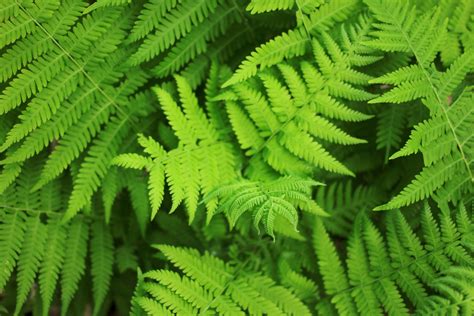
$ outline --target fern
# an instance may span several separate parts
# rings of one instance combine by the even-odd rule
[[[84,13],[87,13],[92,11],[96,9],[110,6],[123,5],[130,3],[131,3],[131,0],[99,0],[84,10]]]
[[[216,196],[222,198],[222,202],[217,211],[224,211],[227,215],[231,229],[240,217],[246,212],[251,211],[253,219],[254,226],[258,229],[260,222],[262,222],[266,232],[273,237],[274,223],[277,217],[281,217],[295,229],[298,221],[298,215],[294,205],[300,205],[302,209],[310,213],[318,215],[328,216],[314,201],[310,199],[311,187],[320,183],[309,180],[288,177],[284,177],[267,183],[246,181],[241,181],[218,189],[205,198],[210,199]]]
[[[295,4],[294,0],[273,1],[263,0],[252,0],[245,9],[249,11],[253,14],[273,11],[278,10],[288,10],[294,8]]]
[[[112,237],[107,228],[102,223],[98,222],[92,226],[91,252],[91,257],[92,261],[91,266],[91,272],[93,279],[93,285],[94,305],[93,314],[96,315],[98,314],[105,298],[109,287],[112,274],[113,262],[113,242]]]
[[[347,314],[409,314],[409,308],[402,297],[408,298],[416,309],[422,310],[429,301],[428,294],[431,288],[435,287],[434,282],[443,271],[452,265],[472,267],[473,259],[470,253],[472,229],[472,222],[462,205],[456,213],[457,226],[449,214],[441,214],[439,221],[435,220],[430,209],[426,207],[422,215],[422,238],[418,237],[401,213],[391,213],[387,221],[387,234],[385,240],[376,226],[364,217],[359,217],[349,240],[347,251],[346,268],[342,263],[321,221],[317,219],[313,241],[326,292],[337,312]]]
[[[153,0],[146,4],[137,19],[130,35],[130,41],[140,40],[140,45],[130,59],[130,63],[136,65],[153,59],[158,56],[162,56],[159,62],[151,71],[159,77],[165,77],[179,71],[189,62],[207,52],[212,50],[210,44],[217,41],[229,31],[231,26],[243,24],[241,4],[234,1],[213,0],[209,1],[179,1],[173,0],[159,1]]]
[[[377,149],[385,149],[385,161],[388,161],[389,156],[393,149],[398,149],[401,147],[402,139],[403,134],[406,123],[406,114],[403,110],[399,109],[393,107],[385,109],[380,113],[379,118],[377,129]]]
[[[80,1],[69,1],[64,5],[56,9],[44,28],[33,16],[31,17],[37,27],[35,32],[13,43],[1,56],[7,61],[11,61],[2,76],[4,80],[11,78],[2,93],[0,103],[1,113],[7,112],[21,105],[23,109],[19,116],[20,120],[10,129],[1,148],[3,150],[10,148],[2,161],[6,165],[4,172],[8,170],[17,171],[4,174],[8,178],[7,186],[18,175],[22,162],[43,151],[48,145],[59,140],[60,144],[45,163],[43,174],[35,188],[37,189],[61,174],[79,155],[96,136],[110,137],[112,127],[103,130],[103,124],[109,122],[115,112],[122,116],[122,120],[128,119],[131,114],[119,106],[143,83],[146,77],[140,72],[134,74],[118,88],[113,87],[125,74],[128,68],[114,69],[116,65],[124,60],[129,54],[126,49],[117,47],[124,36],[131,15],[119,9],[94,12],[78,22],[77,20],[85,5]],[[109,161],[102,160],[98,171],[88,170],[85,163],[83,173],[98,175],[76,184],[71,200],[71,204],[66,219],[70,218],[86,205],[74,203],[87,201],[97,189],[112,157],[108,157]],[[19,9],[23,14],[31,15],[26,7],[20,5]],[[88,50],[93,45],[97,47],[92,54],[87,54]],[[30,51],[22,52],[25,45],[29,46]],[[90,155],[99,155],[91,147]],[[68,36],[62,35],[73,27]],[[131,125],[127,122],[126,130],[131,129]],[[21,56],[14,54],[22,49]],[[110,54],[109,60],[102,58]],[[34,43],[35,47],[31,47],[30,43]],[[93,105],[95,98],[98,102]]]
[[[382,201],[383,197],[380,190],[376,187],[370,187],[362,185],[356,187],[352,181],[338,181],[317,189],[315,200],[322,208],[328,212],[330,216],[323,219],[326,229],[333,234],[347,237],[349,234],[354,221],[358,214],[362,211],[377,205],[378,201]]]
[[[307,52],[311,41],[310,33],[317,33],[322,31],[326,31],[332,27],[338,22],[344,20],[349,14],[351,10],[357,5],[356,1],[331,1],[312,11],[309,18],[305,17],[308,21],[303,20],[302,26],[284,33],[257,48],[254,52],[243,61],[233,76],[226,82],[224,86],[228,86],[242,81],[255,75],[257,71],[277,64],[287,59],[290,59],[296,56],[302,56]],[[282,7],[288,6],[288,4],[283,4]]]
[[[0,223],[2,253],[7,255],[2,256],[1,271],[2,288],[4,288],[16,265],[16,280],[17,286],[16,297],[16,305],[13,314],[18,315],[23,313],[23,307],[37,281],[39,285],[39,292],[42,302],[42,314],[47,316],[59,283],[61,287],[62,315],[68,314],[68,308],[79,287],[79,282],[84,276],[86,263],[88,232],[88,223],[81,218],[76,218],[68,225],[61,224],[60,210],[65,202],[61,198],[59,183],[55,181],[34,192],[30,191],[39,176],[39,170],[32,171],[32,165],[27,164],[14,188],[10,188],[2,196],[11,196],[21,203],[11,205],[9,201],[2,201],[2,217]],[[109,287],[106,283],[105,290]]]
[[[65,258],[61,278],[61,301],[62,309],[61,311],[62,315],[66,315],[68,310],[69,305],[74,295],[78,288],[78,283],[84,274],[86,264],[85,260],[87,252],[88,230],[89,230],[88,223],[79,219],[75,219],[71,224],[69,233],[65,244],[71,249]]]
[[[0,315],[104,315],[113,314],[150,315],[354,315],[469,315],[474,308],[472,295],[474,235],[472,222],[474,155],[473,133],[474,3],[468,0],[277,0],[140,0],[0,0],[0,229]]]
[[[310,315],[309,309],[289,291],[283,287],[276,285],[273,280],[254,272],[248,272],[238,267],[234,267],[209,254],[201,255],[196,250],[162,245],[157,247],[183,274],[166,270],[154,270],[143,274],[137,292],[142,294],[133,298],[133,304],[149,314],[159,311],[165,314],[173,315],[182,313],[201,314],[216,312],[223,314],[234,314],[243,315],[247,312],[252,315],[257,314],[292,315]]]
[[[28,294],[33,284],[36,275],[40,267],[40,263],[44,254],[48,231],[47,226],[42,223],[39,216],[35,216],[27,218],[26,223],[26,230],[28,234],[23,242],[23,246],[18,261],[18,289],[15,312],[16,316],[20,313],[22,305],[25,303]]]
[[[472,294],[470,290],[470,284],[472,283],[473,279],[472,269],[461,267],[454,267],[447,270],[446,275],[442,276],[434,285],[438,293],[446,295],[444,296],[434,295],[430,297],[425,306],[420,312],[420,314],[424,313],[428,311],[435,315],[442,315],[448,313],[468,313],[472,310],[473,301]]]
[[[468,104],[473,92],[470,88],[458,95],[455,90],[472,67],[472,54],[469,50],[462,55],[444,72],[437,71],[430,66],[437,53],[446,33],[446,23],[441,23],[438,11],[421,16],[417,23],[413,22],[417,14],[415,9],[409,9],[407,5],[397,2],[387,3],[368,2],[380,21],[380,31],[373,33],[378,38],[369,42],[370,45],[389,51],[409,52],[415,56],[417,64],[400,69],[371,81],[377,83],[394,84],[394,88],[370,102],[378,102],[401,103],[421,98],[430,111],[431,118],[415,127],[406,146],[391,158],[398,157],[421,151],[424,157],[425,167],[417,177],[398,195],[389,202],[377,209],[387,209],[405,206],[425,198],[443,188],[450,191],[451,195],[458,196],[457,190],[466,190],[465,186],[459,187],[459,183],[472,182],[472,159],[471,144],[472,132],[469,127],[472,119]],[[415,148],[412,144],[415,138],[424,141]],[[434,148],[427,142],[440,137],[444,139],[437,139]],[[420,38],[423,29],[431,29],[429,33]],[[451,102],[452,94],[456,94],[456,99]],[[392,9],[396,14],[385,14]],[[459,175],[451,182],[453,174]],[[452,199],[445,195],[447,200]]]
[[[1,239],[2,243],[0,248],[3,255],[2,258],[2,268],[0,276],[0,288],[4,288],[7,281],[14,268],[19,255],[18,255],[24,236],[25,223],[22,214],[13,213],[13,214],[2,216],[2,230]]]
[[[227,105],[229,117],[242,148],[255,160],[262,159],[278,172],[285,174],[309,174],[314,166],[333,172],[352,175],[348,169],[327,152],[317,139],[345,145],[363,143],[363,140],[350,136],[324,117],[335,117],[344,120],[346,115],[356,120],[362,120],[368,117],[345,106],[334,99],[323,90],[324,79],[310,63],[303,63],[301,75],[294,67],[283,64],[279,67],[284,83],[277,79],[276,74],[261,74],[259,83],[249,84],[241,84],[234,87],[232,94],[223,95]],[[264,86],[264,93],[257,88],[260,83]]]
[[[172,212],[184,201],[189,217],[189,222],[193,221],[198,205],[200,193],[207,194],[217,185],[218,181],[230,180],[235,177],[235,168],[236,158],[230,145],[219,138],[218,127],[213,124],[198,105],[198,101],[187,81],[183,77],[176,76],[177,88],[182,107],[178,106],[169,92],[160,88],[154,89],[171,126],[179,140],[178,147],[167,152],[161,145],[152,139],[140,135],[139,142],[150,158],[145,157],[138,154],[124,154],[115,158],[114,163],[120,166],[137,169],[146,169],[149,173],[148,185],[150,202],[152,207],[152,220],[160,207],[163,199],[165,180],[165,176],[170,189],[173,201]],[[210,200],[205,204],[209,212],[214,212],[216,205],[216,201]]]
[[[44,253],[45,257],[40,268],[39,280],[41,297],[43,303],[42,314],[47,315],[52,301],[54,292],[59,275],[60,268],[64,259],[64,252],[66,234],[65,227],[61,226],[58,220],[51,220],[48,224],[49,228],[48,230],[49,234],[46,243],[46,247]]]

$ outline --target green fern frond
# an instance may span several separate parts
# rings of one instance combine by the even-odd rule
[[[158,247],[164,254],[184,275],[166,270],[156,270],[144,273],[135,293],[138,294],[133,299],[139,306],[149,313],[156,308],[163,308],[171,315],[182,312],[202,314],[211,313],[245,315],[246,311],[250,315],[270,314],[275,315],[310,315],[309,309],[288,290],[275,284],[273,280],[267,277],[232,266],[215,257],[208,254],[201,255],[196,250],[162,245]]]
[[[70,223],[66,244],[68,248],[67,256],[65,256],[61,277],[61,315],[67,315],[68,309],[74,295],[78,288],[78,284],[85,272],[86,263],[87,245],[89,230],[88,223],[80,219],[75,219]]]
[[[157,27],[157,32],[147,37],[136,53],[131,57],[131,61],[134,65],[151,59],[170,47],[174,42],[189,33],[193,24],[202,23],[203,19],[208,17],[210,13],[214,12],[217,6],[217,0],[210,1],[185,1],[170,12],[165,17]]]
[[[344,21],[349,15],[354,14],[359,8],[359,4],[357,0],[338,0],[334,1],[326,2],[317,9],[310,13],[308,18],[304,25],[311,34],[316,34],[323,31],[328,31],[332,27],[338,22]]]
[[[39,273],[39,279],[40,291],[43,304],[42,307],[42,315],[48,315],[51,303],[52,303],[57,281],[59,277],[61,267],[64,260],[66,251],[65,252],[66,231],[65,227],[61,225],[60,221],[56,219],[48,221],[48,235],[44,252],[44,258],[41,265]]]
[[[165,176],[171,192],[173,204],[170,211],[173,211],[184,201],[191,223],[194,218],[198,206],[200,194],[207,195],[221,181],[230,180],[235,177],[235,168],[236,158],[230,145],[220,139],[217,128],[202,109],[188,82],[182,76],[175,76],[181,106],[179,106],[170,93],[163,88],[156,88],[155,91],[171,126],[179,141],[178,147],[167,152],[163,149],[161,145],[152,139],[139,136],[139,142],[144,148],[146,153],[150,154],[152,159],[135,154],[125,154],[114,158],[113,163],[124,167],[143,168],[147,169],[150,175],[148,183],[150,200],[152,207],[152,219],[160,206],[163,199]],[[210,200],[205,204],[211,215],[217,207],[215,200]]]
[[[131,40],[136,40],[140,39],[144,37],[154,29],[158,28],[160,24],[160,19],[170,10],[175,7],[181,1],[173,0],[154,0],[146,3],[143,9],[135,22],[133,27],[129,36]]]
[[[372,33],[375,39],[368,41],[367,44],[385,51],[392,52],[404,52],[414,54],[421,67],[426,67],[432,62],[444,41],[446,34],[447,23],[440,20],[440,12],[432,10],[418,17],[416,8],[409,3],[404,1],[364,0],[379,21],[376,25],[377,30]]]
[[[231,86],[232,85],[245,80],[255,75],[259,69],[263,69],[277,64],[285,59],[289,59],[293,57],[305,55],[309,45],[309,40],[303,29],[295,29],[282,34],[257,48],[246,60],[242,62],[238,69],[229,80],[224,83],[223,87]]]
[[[446,23],[442,22],[439,9],[419,16],[415,8],[401,2],[367,1],[380,23],[379,30],[372,34],[379,39],[370,41],[366,44],[388,51],[406,52],[414,55],[417,64],[404,67],[372,81],[395,85],[392,89],[381,96],[368,102],[373,103],[383,102],[398,103],[421,99],[423,104],[429,109],[431,118],[415,127],[406,146],[392,156],[394,158],[422,151],[425,166],[419,175],[397,196],[390,202],[376,209],[385,209],[405,206],[433,195],[439,190],[453,190],[452,197],[457,196],[456,189],[457,180],[466,177],[473,180],[472,163],[472,133],[471,128],[472,114],[466,102],[472,98],[472,88],[468,87],[460,95],[457,90],[465,76],[472,70],[473,56],[469,49],[456,59],[445,72],[438,71],[431,65],[443,42],[446,31]],[[453,199],[444,194],[446,201]],[[389,46],[381,47],[379,43],[385,43]],[[458,174],[461,176],[453,178],[451,174]],[[427,35],[423,30],[430,30]],[[415,148],[414,143],[418,143]]]
[[[264,227],[265,232],[274,238],[274,222],[277,216],[285,219],[295,230],[298,222],[298,214],[294,205],[298,205],[307,212],[322,216],[328,216],[314,201],[310,199],[311,187],[320,184],[314,181],[290,177],[283,177],[267,183],[263,182],[249,181],[241,181],[221,187],[208,195],[204,200],[218,197],[222,199],[218,210],[223,212],[227,215],[231,228],[234,227],[238,219],[246,212],[251,212],[254,220],[253,224],[258,229],[261,221]]]
[[[252,155],[253,159],[262,158],[279,172],[284,174],[308,174],[307,167],[299,167],[298,163],[285,163],[285,159],[299,160],[307,164],[333,172],[351,175],[350,171],[330,154],[326,150],[320,143],[319,139],[334,143],[347,144],[358,144],[366,141],[350,136],[323,116],[344,119],[345,114],[355,120],[367,117],[340,104],[329,96],[324,88],[325,83],[330,83],[331,79],[327,80],[309,63],[301,63],[302,75],[294,67],[281,63],[279,67],[279,73],[268,72],[260,74],[258,81],[234,85],[231,94],[224,93],[220,97],[226,101],[231,124],[243,149],[247,150],[247,155]],[[274,161],[272,154],[278,149],[281,161]],[[350,92],[343,94],[347,96],[355,90],[359,96],[365,91],[350,88]],[[329,69],[324,75],[329,75]],[[284,157],[281,152],[287,152]],[[284,78],[279,79],[278,74]],[[335,102],[337,106],[333,107]]]
[[[448,269],[444,275],[434,282],[433,286],[439,294],[435,295],[429,297],[424,306],[419,312],[418,315],[429,313],[433,315],[445,315],[448,313],[455,315],[469,314],[474,308],[474,301],[471,284],[474,282],[474,276],[472,268],[455,266]]]
[[[399,108],[390,107],[382,110],[378,117],[377,128],[377,149],[385,151],[385,161],[388,161],[390,154],[393,149],[399,149],[402,142],[402,138],[405,126],[406,126],[406,115],[405,111]]]
[[[113,272],[114,248],[112,236],[107,226],[100,222],[96,222],[92,224],[92,236],[90,244],[91,252],[91,272],[93,279],[93,293],[94,303],[93,314],[96,315],[99,313],[108,291],[109,290],[110,282]]]
[[[131,0],[97,0],[97,1],[88,7],[83,11],[84,14],[88,13],[99,8],[102,8],[112,6],[116,6],[125,5],[131,3]]]
[[[279,1],[259,0],[251,0],[249,4],[247,5],[246,10],[253,14],[268,12],[279,10],[288,10],[292,9],[295,5],[295,0],[283,0]]]
[[[95,11],[77,20],[84,6],[84,2],[71,0],[56,8],[41,27],[34,32],[15,42],[2,54],[2,58],[12,66],[1,76],[6,79],[12,77],[7,83],[0,97],[0,112],[4,113],[20,106],[21,110],[18,121],[11,128],[0,148],[7,153],[2,161],[5,165],[2,176],[5,186],[10,184],[14,178],[18,176],[24,161],[41,152],[49,145],[59,142],[58,150],[53,152],[45,165],[43,175],[34,189],[38,189],[61,174],[86,149],[89,142],[100,143],[95,137],[99,135],[110,136],[113,123],[108,129],[103,126],[116,121],[111,119],[117,110],[122,117],[126,113],[124,105],[139,86],[143,85],[147,78],[142,72],[136,72],[129,77],[128,82],[121,79],[129,69],[122,64],[129,55],[128,49],[119,48],[132,15],[117,8]],[[98,187],[110,162],[101,157],[93,170],[85,164],[82,173],[92,176],[81,184],[75,186],[72,200],[81,202],[70,207],[67,218],[72,217],[84,206]],[[111,150],[98,145],[91,147],[90,155],[102,155],[98,152]],[[132,130],[133,122],[126,122],[122,136]],[[21,13],[29,14],[27,5],[18,7]],[[14,56],[14,52],[21,50],[27,44],[30,50],[22,50],[21,56]],[[109,145],[120,146],[118,138],[116,142]],[[93,51],[89,52],[90,47],[96,47]],[[35,43],[36,48],[27,43]],[[123,84],[119,87],[115,87],[119,82]],[[101,150],[91,150],[99,146]],[[68,36],[63,35],[70,29]],[[20,142],[19,147],[14,144]],[[42,21],[35,20],[36,24]]]
[[[408,314],[409,301],[413,304],[416,310],[422,311],[429,300],[428,295],[436,286],[435,280],[442,275],[445,268],[456,264],[469,269],[474,261],[470,249],[469,243],[463,242],[472,239],[472,221],[462,207],[455,213],[459,221],[459,227],[455,224],[449,214],[440,214],[440,221],[435,220],[430,209],[426,206],[422,216],[422,239],[410,226],[404,216],[398,212],[390,213],[387,220],[387,233],[385,241],[378,229],[364,217],[358,217],[348,247],[348,254],[345,268],[337,255],[334,244],[329,238],[320,219],[317,219],[317,224],[314,230],[314,245],[326,291],[338,311],[347,314],[380,314],[385,313],[397,315]]]
[[[15,311],[15,315],[19,314],[23,305],[25,302],[32,286],[44,255],[48,229],[41,221],[40,216],[34,216],[26,219],[26,231],[27,233],[23,241],[23,246],[18,261],[18,275],[17,279],[18,285],[17,299]]]
[[[439,113],[428,120],[417,125],[412,132],[409,139],[403,148],[392,156],[391,159],[420,152],[423,154],[425,166],[415,180],[390,202],[384,206],[379,207],[378,209],[394,208],[408,205],[427,197],[450,184],[453,175],[457,175],[456,179],[471,179],[472,158],[474,154],[472,150],[473,133],[470,128],[474,119],[470,106],[473,95],[469,90],[463,92],[451,106],[448,113]],[[453,122],[457,123],[453,126]]]
[[[350,232],[356,217],[363,209],[370,209],[376,205],[381,201],[383,197],[380,190],[376,187],[361,185],[357,185],[352,181],[336,181],[325,186],[319,187],[316,192],[315,200],[321,208],[327,211],[330,216],[322,219],[326,228],[330,233],[341,236],[348,236]]]
[[[18,212],[14,212],[10,214],[6,214],[2,216],[2,223],[0,226],[0,252],[3,254],[1,259],[0,282],[0,289],[4,288],[15,266],[18,259],[22,243],[24,238],[25,222],[25,217],[23,213]]]

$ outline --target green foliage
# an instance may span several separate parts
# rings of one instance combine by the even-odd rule
[[[164,150],[163,146],[152,139],[139,135],[139,143],[150,158],[135,154],[124,154],[115,158],[113,163],[119,166],[136,169],[146,169],[149,173],[148,185],[150,202],[152,207],[152,220],[162,203],[165,187],[165,177],[171,192],[173,203],[171,212],[177,209],[180,203],[184,200],[189,217],[189,222],[193,221],[198,204],[200,192],[205,195],[207,194],[220,183],[228,181],[235,177],[235,168],[236,158],[230,145],[220,139],[217,126],[210,120],[199,106],[198,101],[184,77],[176,77],[177,88],[182,107],[177,104],[170,93],[160,88],[155,89],[158,99],[167,119],[179,141],[177,147],[167,152]],[[209,200],[206,204],[209,213],[214,213],[216,206],[216,201]]]
[[[0,0],[0,314],[12,315],[320,315],[472,315],[474,308],[474,234],[472,218],[474,198],[474,2],[470,0],[61,0]]]
[[[309,309],[288,290],[281,286],[275,284],[273,280],[256,272],[246,271],[244,266],[232,266],[215,257],[208,254],[201,255],[195,249],[179,248],[164,245],[156,247],[182,272],[182,274],[168,270],[153,270],[141,275],[136,293],[131,303],[151,315],[158,313],[165,315],[182,314],[196,314],[203,315],[216,313],[221,314],[243,315],[247,313],[255,315],[267,314],[276,315],[310,315]]]
[[[376,1],[368,1],[369,7],[373,10],[376,17],[380,22],[377,26],[378,30],[373,33],[376,39],[369,41],[368,45],[387,51],[405,52],[414,56],[415,64],[400,68],[370,82],[394,85],[392,89],[369,102],[400,103],[420,99],[430,112],[430,118],[416,126],[410,136],[409,140],[401,150],[393,155],[391,159],[422,151],[425,167],[418,176],[398,195],[378,209],[389,209],[405,206],[417,201],[424,199],[434,193],[441,195],[440,199],[449,201],[460,195],[459,190],[469,191],[474,179],[472,170],[473,166],[472,125],[474,117],[471,112],[473,95],[470,87],[462,87],[464,77],[472,70],[474,63],[474,55],[469,48],[453,62],[447,70],[442,72],[436,70],[433,62],[446,36],[446,21],[441,21],[439,9],[419,16],[414,8],[408,8],[408,3],[394,2],[389,5],[392,13],[388,14],[387,8]],[[421,30],[430,30],[427,34]],[[463,88],[467,91],[458,91]],[[467,182],[467,186],[462,185]]]
[[[321,221],[317,221],[314,229],[313,240],[319,267],[326,293],[339,314],[352,314],[373,315],[382,314],[397,315],[408,314],[411,306],[420,311],[431,306],[436,299],[427,297],[431,289],[438,290],[437,282],[444,282],[439,277],[452,266],[458,266],[462,269],[472,269],[474,259],[472,252],[473,222],[462,205],[456,215],[456,222],[447,214],[441,214],[439,221],[435,220],[430,209],[426,207],[421,215],[421,237],[415,233],[404,216],[397,212],[391,213],[387,218],[385,239],[375,225],[362,215],[356,221],[352,235],[348,238],[346,266],[342,264],[335,247]],[[458,281],[463,281],[463,274],[457,274]],[[442,305],[451,304],[448,299]],[[459,306],[464,305],[461,299]]]
[[[324,216],[328,215],[310,198],[311,192],[311,186],[318,185],[315,181],[290,177],[286,176],[268,183],[257,181],[240,181],[236,183],[222,186],[207,196],[207,200],[216,196],[222,199],[219,209],[226,213],[231,230],[239,218],[246,212],[252,212],[253,222],[254,226],[258,229],[260,222],[262,222],[266,232],[273,237],[274,222],[277,217],[287,220],[285,222],[291,225],[295,230],[298,222],[298,213],[295,204],[303,210],[316,215]]]

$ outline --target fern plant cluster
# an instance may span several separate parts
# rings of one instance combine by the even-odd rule
[[[474,80],[474,0],[0,0],[0,315],[472,315],[474,311]]]

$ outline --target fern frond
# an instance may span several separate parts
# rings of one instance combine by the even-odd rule
[[[135,22],[130,34],[129,38],[134,41],[144,37],[154,29],[159,27],[160,23],[160,19],[170,10],[175,7],[181,1],[173,0],[154,0],[146,3],[143,9]]]
[[[301,179],[293,177],[284,177],[267,183],[251,181],[242,181],[227,185],[220,188],[209,194],[206,199],[217,197],[223,198],[218,210],[225,212],[229,220],[231,228],[234,227],[238,219],[246,212],[252,212],[254,220],[254,226],[258,229],[261,221],[265,230],[270,236],[274,237],[274,222],[277,217],[283,217],[295,230],[298,222],[298,215],[294,204],[300,205],[303,210],[322,216],[328,215],[313,202],[310,198],[311,186],[320,184],[310,180]]]
[[[23,246],[18,261],[18,275],[17,279],[18,285],[17,300],[14,314],[17,315],[20,313],[22,307],[26,300],[34,281],[44,255],[45,245],[47,238],[47,227],[41,222],[40,215],[27,218],[26,223],[26,235],[23,241]]]
[[[9,61],[13,52],[30,43],[38,43],[38,47],[32,47],[30,52],[26,51],[24,56],[12,61],[12,70],[7,71],[7,76],[19,70],[7,84],[0,97],[2,113],[21,106],[22,110],[18,120],[9,131],[0,149],[7,152],[3,163],[8,164],[4,169],[5,184],[9,184],[21,168],[22,162],[41,152],[50,144],[55,144],[59,141],[58,150],[53,152],[45,167],[45,172],[34,189],[38,189],[56,177],[74,161],[86,149],[89,142],[101,143],[94,139],[97,135],[110,136],[112,127],[105,128],[117,110],[123,116],[127,112],[124,105],[133,99],[127,100],[147,79],[143,72],[135,72],[123,80],[128,69],[123,63],[129,55],[128,50],[119,46],[126,34],[126,30],[131,20],[131,14],[118,8],[96,11],[77,20],[84,2],[71,0],[66,2],[45,19],[45,25],[23,39],[14,43],[4,56]],[[80,179],[86,174],[91,177],[82,184],[76,184],[74,190],[74,200],[80,204],[72,203],[67,217],[75,215],[88,201],[97,189],[110,162],[110,157],[100,157],[93,168],[85,163]],[[122,131],[125,137],[134,123],[127,121]],[[91,147],[91,155],[100,154],[96,147],[102,147],[98,145]],[[29,9],[25,6],[19,8],[26,13]],[[72,29],[66,37],[64,33],[73,25]],[[106,152],[113,148],[100,148]],[[23,140],[20,146],[13,145]],[[120,146],[116,142],[109,146]],[[90,52],[90,47],[96,48]]]
[[[381,96],[368,102],[380,102],[401,103],[421,98],[423,103],[430,111],[430,119],[416,126],[406,146],[392,156],[394,158],[422,151],[425,166],[419,175],[395,199],[379,209],[405,206],[433,195],[439,190],[456,187],[458,182],[451,183],[452,176],[447,173],[459,174],[473,180],[471,147],[472,131],[467,132],[466,127],[472,119],[471,111],[466,107],[466,103],[472,96],[472,88],[466,88],[459,96],[456,90],[472,67],[472,53],[467,51],[451,64],[447,71],[441,72],[431,66],[446,33],[446,23],[440,21],[440,11],[436,10],[419,17],[415,9],[400,2],[380,2],[370,1],[369,4],[378,19],[383,23],[378,26],[380,30],[373,34],[380,39],[370,42],[376,45],[381,42],[390,43],[396,46],[385,50],[392,51],[403,51],[414,55],[418,64],[405,67],[383,76],[372,82],[394,83],[395,87]],[[387,14],[389,8],[395,14]],[[427,34],[422,32],[426,29],[431,31]],[[454,189],[453,196],[457,196],[456,189]],[[453,95],[457,96],[452,103]]]
[[[474,301],[471,284],[474,280],[473,272],[472,268],[460,267],[456,266],[448,269],[444,275],[435,281],[433,285],[439,294],[435,295],[429,297],[424,306],[419,312],[418,315],[422,315],[428,312],[434,315],[444,315],[448,313],[455,315],[469,314],[474,308]]]
[[[177,40],[189,33],[192,26],[202,22],[211,13],[217,8],[217,0],[205,1],[184,1],[164,17],[157,27],[158,30],[153,34],[147,37],[136,53],[131,58],[131,62],[135,65],[148,60],[159,54],[168,48]]]
[[[206,195],[217,186],[220,181],[229,181],[235,177],[235,168],[236,158],[230,145],[220,139],[218,131],[202,109],[188,82],[182,76],[175,76],[181,106],[176,102],[171,94],[162,88],[156,88],[155,91],[173,130],[179,140],[178,147],[167,152],[163,149],[161,145],[152,139],[139,136],[139,142],[144,147],[146,153],[150,154],[152,159],[130,154],[121,155],[114,159],[113,163],[128,167],[137,167],[141,166],[147,169],[150,174],[148,185],[153,218],[160,206],[163,198],[165,176],[171,192],[172,200],[171,212],[175,210],[184,201],[191,222],[193,221],[198,205],[200,194]],[[217,207],[215,200],[210,200],[205,203],[210,215]],[[146,159],[147,163],[143,164]]]
[[[268,12],[279,10],[288,10],[292,9],[295,5],[295,0],[281,0],[277,1],[261,0],[251,0],[249,4],[247,5],[246,10],[253,14]]]
[[[313,242],[318,259],[319,268],[323,277],[324,287],[328,295],[334,295],[334,303],[341,314],[354,314],[355,308],[349,293],[343,291],[344,289],[349,288],[349,283],[340,259],[337,254],[336,249],[332,243],[329,236],[325,230],[321,220],[316,219],[316,224],[314,229]]]
[[[332,1],[322,4],[318,9],[311,12],[305,26],[310,33],[317,34],[318,32],[327,31],[338,22],[344,21],[349,15],[354,13],[358,8],[358,1],[354,0],[335,0],[337,1]]]
[[[108,227],[101,222],[96,222],[92,224],[92,235],[90,247],[91,249],[91,272],[93,279],[93,293],[94,303],[93,314],[97,316],[108,292],[113,271],[113,266],[114,250],[113,239]]]
[[[131,3],[131,0],[97,0],[97,1],[88,7],[83,11],[84,14],[88,13],[99,8],[102,8],[112,6],[116,6],[125,5]]]
[[[2,215],[0,229],[0,252],[3,254],[0,263],[1,268],[0,273],[0,289],[4,288],[15,266],[18,259],[24,237],[25,223],[25,217],[23,213],[19,212],[12,212],[14,213]]]
[[[47,316],[52,301],[57,282],[65,255],[66,228],[62,226],[59,220],[54,219],[48,222],[48,238],[46,242],[42,264],[40,268],[39,279],[40,291],[43,304],[42,307],[42,314]]]
[[[309,45],[309,40],[303,29],[295,29],[282,34],[257,48],[239,67],[230,79],[224,83],[223,87],[231,86],[232,85],[245,80],[255,75],[259,69],[263,69],[274,65],[286,59],[298,56],[301,56],[305,54]]]
[[[367,44],[385,51],[394,52],[405,52],[414,54],[419,62],[420,66],[425,67],[431,63],[435,57],[445,39],[447,22],[441,20],[439,11],[431,11],[421,16],[417,16],[416,8],[407,2],[401,1],[367,0],[366,2],[373,13],[380,22],[376,24],[377,30],[372,33],[376,39],[367,42]]]
[[[316,192],[315,200],[321,208],[327,211],[330,216],[322,219],[327,230],[333,234],[341,236],[348,236],[354,223],[356,217],[362,210],[369,209],[378,204],[382,199],[381,191],[376,187],[360,185],[356,185],[351,181],[337,181],[326,186],[319,187]]]
[[[417,311],[423,311],[429,301],[428,295],[436,286],[436,281],[450,265],[458,265],[470,269],[474,259],[468,251],[469,246],[461,241],[472,238],[472,221],[463,209],[458,210],[456,214],[462,224],[458,228],[448,213],[441,213],[439,222],[435,220],[430,209],[425,206],[422,223],[423,239],[416,234],[403,215],[398,212],[392,213],[388,216],[386,242],[377,227],[363,216],[357,219],[348,247],[348,254],[345,268],[337,256],[334,244],[329,238],[321,221],[317,218],[313,241],[322,276],[325,281],[325,289],[330,297],[331,302],[340,312],[358,314],[380,314],[385,313],[397,315],[408,314],[408,304],[412,303]],[[357,313],[353,310],[357,307]]]
[[[181,310],[192,311],[202,314],[216,312],[222,314],[244,315],[246,311],[252,315],[268,314],[277,315],[310,315],[309,309],[288,290],[275,284],[274,281],[265,276],[240,270],[209,254],[201,255],[196,250],[162,245],[158,247],[173,264],[186,275],[182,276],[178,273],[165,270],[156,270],[145,273],[139,287],[135,292],[140,295],[133,297],[136,302],[146,308],[150,308],[149,305],[158,306],[165,306],[176,313]],[[147,301],[146,305],[138,303]]]
[[[334,143],[349,144],[354,144],[366,142],[349,135],[333,124],[322,116],[345,119],[346,115],[350,119],[358,120],[368,116],[352,110],[331,98],[324,87],[331,79],[326,80],[311,64],[305,62],[301,64],[302,75],[293,67],[287,64],[280,63],[278,67],[283,79],[278,78],[277,73],[263,72],[258,76],[260,80],[234,85],[230,93],[219,96],[226,101],[231,124],[243,149],[255,159],[260,158],[257,154],[263,152],[263,159],[274,169],[284,174],[298,174],[307,175],[309,171],[300,172],[309,168],[301,166],[301,162],[333,172],[352,175],[350,171],[330,154],[320,143],[319,139]],[[352,91],[344,94],[346,96],[356,90],[359,96],[366,92],[351,87]],[[324,75],[332,76],[329,69]],[[276,161],[273,157],[277,157],[282,161]],[[274,154],[278,149],[278,157]],[[239,104],[244,110],[238,108]],[[264,88],[260,87],[260,81]],[[286,162],[291,159],[291,163]]]
[[[61,315],[67,315],[68,309],[74,295],[78,288],[78,284],[85,272],[86,263],[87,245],[89,230],[88,223],[80,219],[76,219],[71,222],[68,231],[68,236],[66,242],[68,249],[67,254],[64,259],[64,263],[62,268],[61,281]]]

